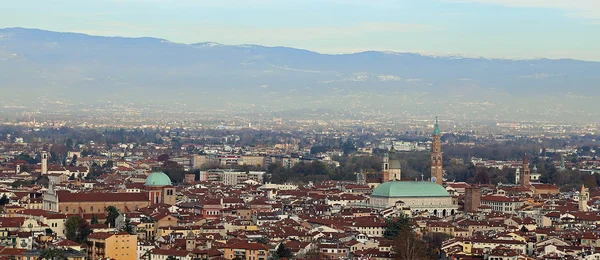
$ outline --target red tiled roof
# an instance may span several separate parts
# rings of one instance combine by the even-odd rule
[[[251,243],[244,241],[238,243],[228,244],[224,247],[227,248],[238,249],[255,250],[268,250],[269,248],[268,246],[260,243]]]
[[[146,193],[102,193],[98,192],[92,193],[71,193],[67,191],[57,191],[59,202],[88,202],[92,201],[97,202],[97,201],[120,202],[143,201],[149,201],[148,197]]]

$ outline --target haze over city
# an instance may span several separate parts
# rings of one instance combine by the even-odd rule
[[[194,0],[9,0],[0,5],[0,205],[0,260],[334,260],[501,260],[600,259],[600,61],[600,0],[369,0],[234,0],[216,1]]]

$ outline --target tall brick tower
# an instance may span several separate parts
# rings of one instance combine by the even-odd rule
[[[523,161],[523,169],[520,173],[520,183],[521,187],[530,187],[530,170],[529,168],[527,155],[525,153]]]
[[[467,187],[465,191],[464,206],[464,211],[467,212],[476,212],[479,207],[480,207],[481,203],[481,190],[480,188],[475,186],[470,186],[472,187]]]
[[[431,154],[431,181],[442,185],[443,179],[442,159],[441,142],[441,133],[439,129],[438,120],[436,116],[436,122],[434,128],[433,136],[433,140]]]
[[[580,192],[579,197],[578,205],[579,211],[586,212],[588,211],[588,205],[589,195],[588,191],[582,183],[582,187]]]

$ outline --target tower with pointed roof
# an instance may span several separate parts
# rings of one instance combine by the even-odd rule
[[[524,155],[523,164],[522,168],[523,167],[522,171],[520,171],[520,178],[519,176],[520,182],[520,186],[523,187],[530,187],[530,170],[529,168],[527,155],[526,154]]]
[[[441,133],[439,129],[438,120],[436,116],[436,121],[434,127],[433,136],[433,140],[431,154],[431,164],[430,162],[431,170],[431,181],[442,185],[443,179],[442,157],[441,144]]]
[[[587,190],[583,184],[582,185],[581,190],[579,194],[579,198],[578,205],[579,211],[583,212],[587,212],[588,210],[588,206],[589,194]]]

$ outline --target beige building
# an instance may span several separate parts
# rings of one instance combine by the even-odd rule
[[[242,156],[238,162],[239,165],[249,165],[253,166],[260,167],[264,166],[264,162],[265,158],[264,156]]]
[[[88,236],[88,259],[94,260],[105,259],[136,260],[137,256],[137,236],[124,232],[118,233],[100,232],[98,233],[93,233]]]

